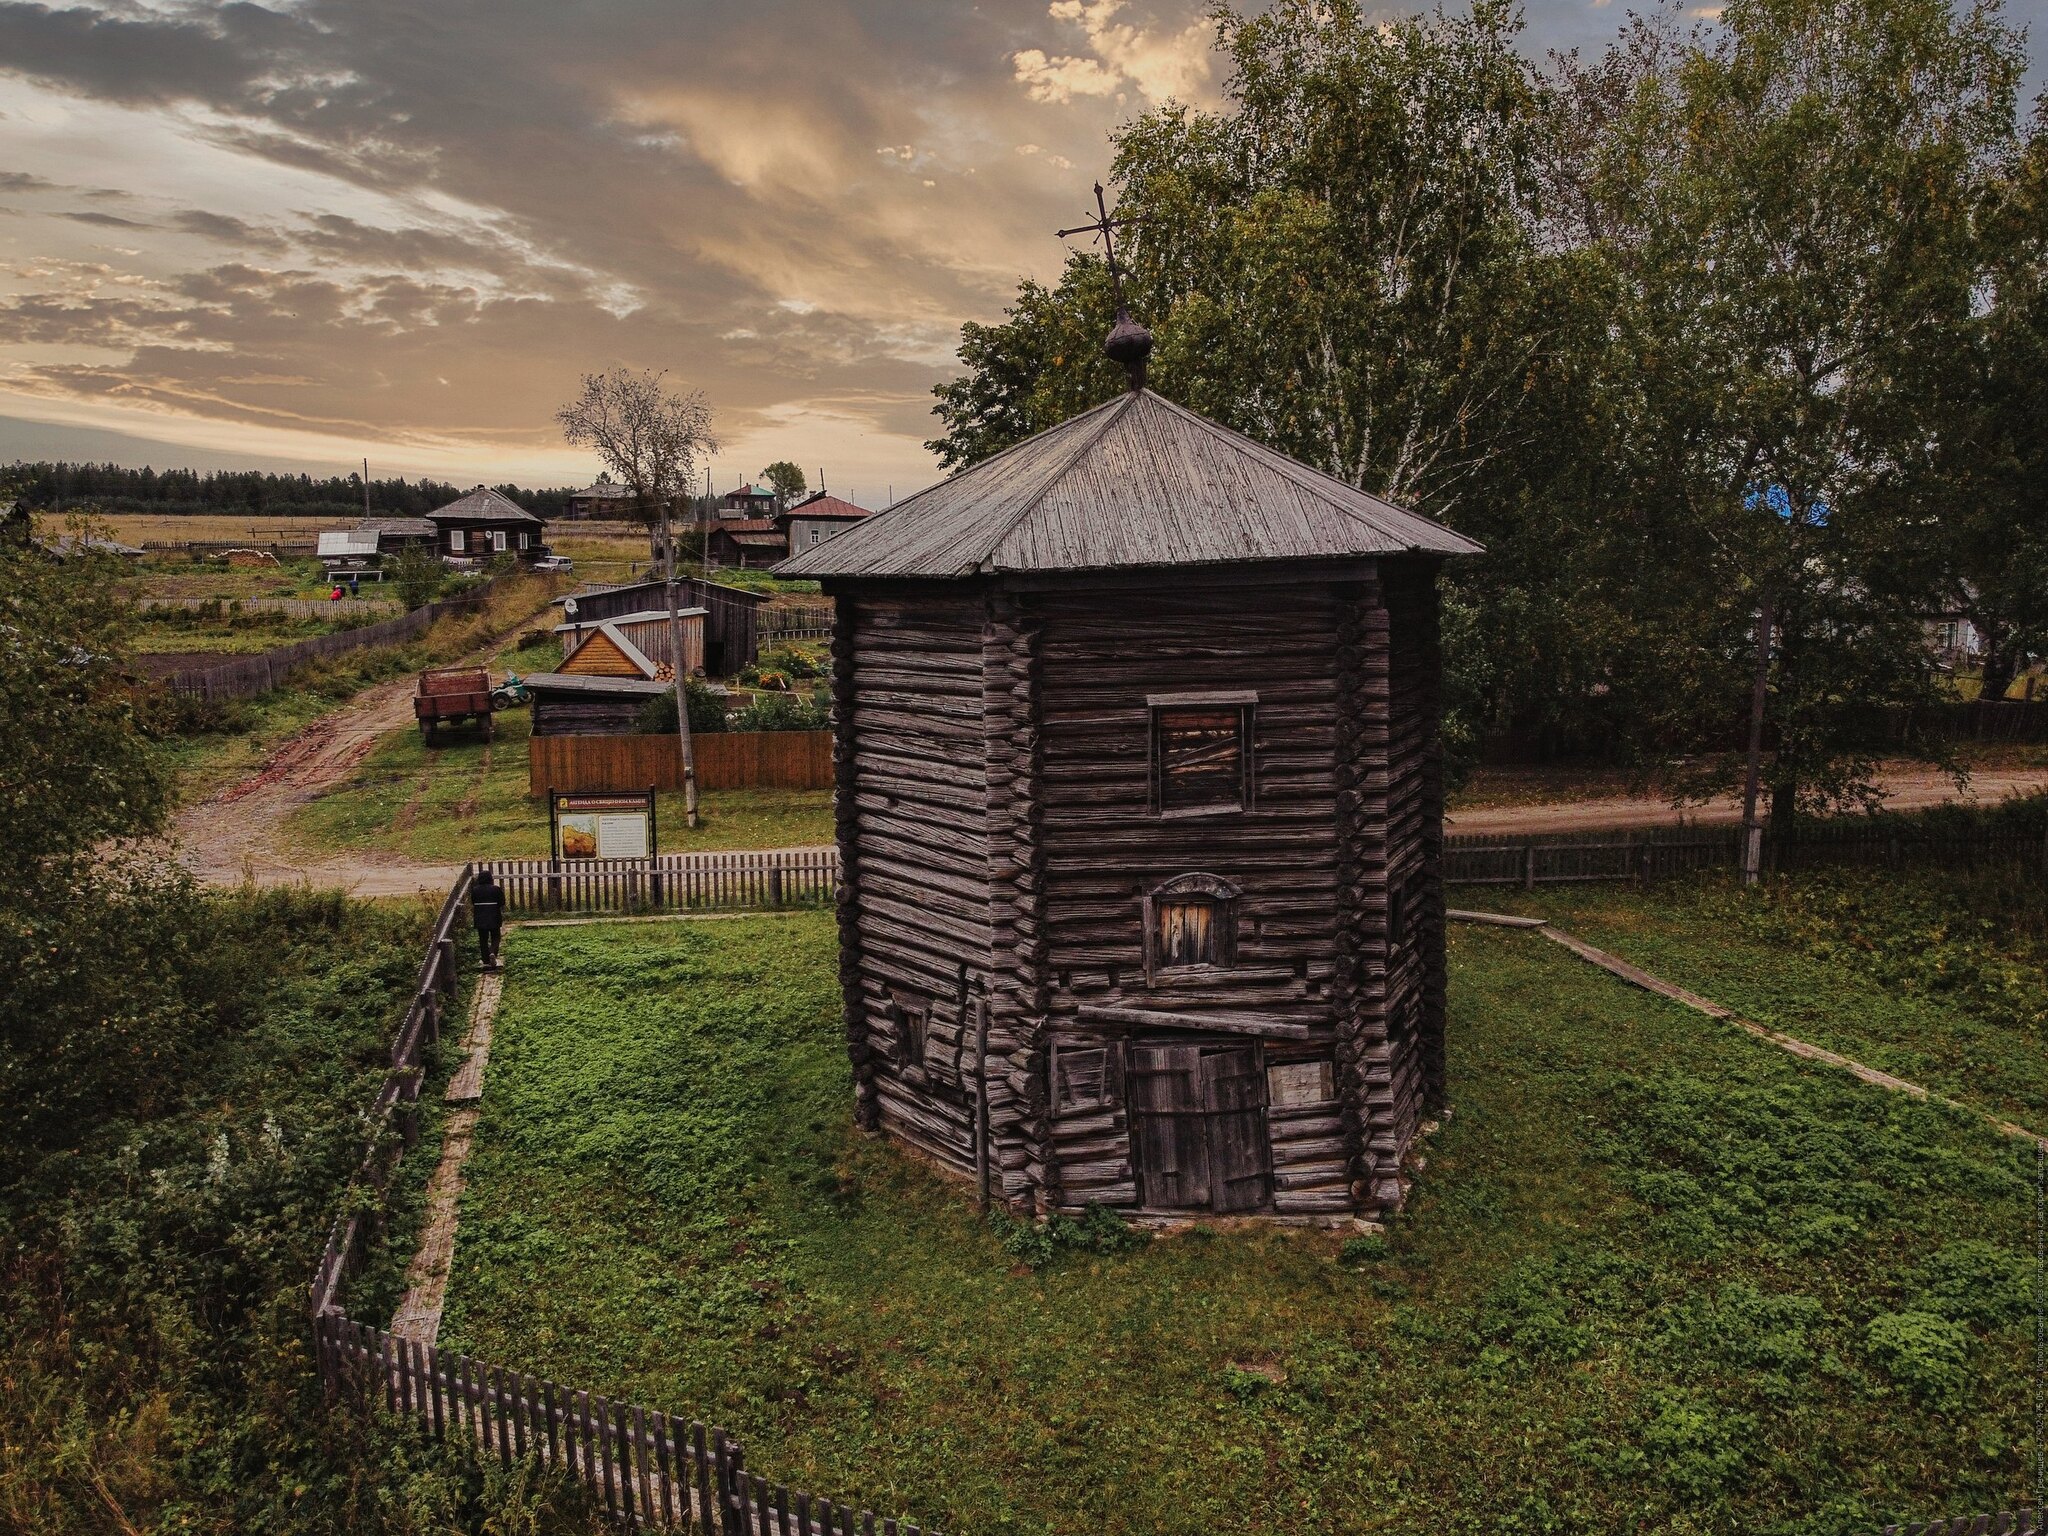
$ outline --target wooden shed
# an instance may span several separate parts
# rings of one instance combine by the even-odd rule
[[[531,733],[534,738],[577,735],[611,735],[636,733],[643,713],[651,702],[672,693],[672,684],[634,677],[546,673],[531,675],[524,679],[531,695]]]
[[[578,620],[553,627],[563,638],[565,657],[557,669],[559,673],[671,679],[670,615],[664,610],[621,614],[615,618]],[[677,627],[683,652],[685,677],[704,670],[704,637],[705,609],[689,608],[677,613]]]
[[[843,1007],[860,1118],[1019,1207],[1340,1218],[1397,1204],[1404,1152],[1443,1091],[1444,980],[1437,572],[1445,558],[1479,552],[1475,544],[1138,388],[861,522],[777,568],[783,576],[819,579],[837,606],[832,661]]]
[[[768,595],[691,577],[677,577],[677,600],[683,608],[703,609],[703,667],[713,677],[733,676],[758,659],[758,609],[769,600]],[[655,580],[630,584],[590,588],[563,601],[565,615],[572,621],[611,619],[634,613],[666,610],[665,583]]]

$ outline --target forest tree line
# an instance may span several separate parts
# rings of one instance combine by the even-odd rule
[[[322,477],[255,471],[211,471],[136,469],[111,463],[17,462],[3,472],[15,496],[36,511],[89,510],[105,514],[219,514],[333,519],[364,514],[365,484],[358,474]],[[375,516],[421,516],[464,495],[470,489],[423,477],[415,481],[393,476],[368,481],[368,507]],[[529,489],[509,483],[493,487],[524,508],[550,521],[564,515],[570,488]]]
[[[1986,639],[1988,697],[2048,649],[2048,410],[2048,137],[2019,111],[2024,41],[1989,2],[1957,10],[1944,0],[1734,0],[1714,23],[1690,25],[1675,8],[1630,18],[1604,55],[1531,60],[1508,0],[1389,21],[1346,0],[1287,0],[1260,14],[1218,16],[1230,77],[1219,110],[1167,105],[1118,133],[1112,180],[1128,217],[1129,307],[1157,333],[1150,378],[1159,392],[1364,489],[1438,517],[1488,546],[1447,570],[1446,646],[1455,743],[1506,729],[1605,753],[1704,792],[1734,784],[1762,655],[1774,818],[1866,802],[1884,710],[1951,692],[1927,638],[1931,618],[1964,615]],[[1004,322],[963,328],[963,376],[937,389],[941,459],[964,467],[1113,394],[1123,381],[1100,350],[1115,304],[1100,254],[1077,249],[1056,285],[1023,282]]]

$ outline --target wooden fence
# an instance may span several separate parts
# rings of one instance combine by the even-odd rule
[[[490,865],[505,890],[508,915],[523,916],[562,912],[623,914],[707,909],[768,910],[830,903],[839,867],[835,848],[664,855],[654,860],[505,860]]]
[[[327,1391],[379,1403],[390,1413],[412,1418],[437,1438],[466,1438],[483,1457],[497,1457],[506,1467],[529,1458],[580,1481],[609,1518],[631,1527],[651,1526],[736,1536],[924,1536],[919,1528],[768,1481],[746,1469],[742,1444],[717,1428],[555,1383],[358,1324],[332,1312],[316,1319],[316,1352]]]
[[[138,603],[138,611],[145,614],[153,611],[202,613],[211,618],[224,619],[233,613],[279,613],[290,617],[322,619],[356,616],[388,617],[404,613],[402,604],[394,599],[356,597],[338,601],[327,598],[248,597],[244,598],[144,597]]]
[[[1740,867],[1740,828],[1659,828],[1594,835],[1574,834],[1505,838],[1480,834],[1452,835],[1445,838],[1445,883],[1530,887],[1547,884],[1629,880],[1644,882],[1711,869]],[[2041,832],[2007,822],[1941,818],[1928,820],[1846,817],[1801,825],[1788,839],[1765,837],[1764,866],[1775,873],[1834,866],[1893,867],[1929,863],[1956,869],[2016,861],[2035,861],[2048,874],[2048,818]]]
[[[534,736],[529,747],[529,794],[539,797],[553,789],[568,792],[638,789],[679,790],[683,787],[680,747],[675,735]],[[832,738],[830,731],[709,732],[692,736],[699,789],[757,788],[830,789],[833,783]]]
[[[216,664],[197,665],[170,674],[164,681],[177,691],[211,700],[254,697],[278,687],[292,670],[312,660],[329,658],[368,646],[397,643],[418,636],[440,619],[456,612],[473,611],[489,597],[490,582],[474,591],[452,599],[430,603],[400,616],[325,635],[316,636],[252,656],[232,658]]]
[[[832,899],[838,872],[837,849],[823,848],[666,855],[650,860],[502,860],[490,865],[505,888],[508,913],[519,917],[560,913],[643,913],[712,909],[768,910],[826,904]],[[1535,886],[1608,881],[1646,882],[1738,866],[1739,828],[1658,829],[1597,835],[1503,838],[1472,835],[1446,838],[1445,875],[1448,884]],[[2000,823],[1897,826],[1848,818],[1809,826],[1788,842],[1765,841],[1767,868],[1782,871],[1837,866],[1902,867],[1928,863],[1960,869],[1989,864],[2031,863],[2048,875],[2048,824],[2039,832]]]
[[[795,640],[829,639],[832,633],[835,609],[830,603],[798,606],[765,606],[756,612],[757,635],[761,644],[765,645]]]
[[[1932,1521],[1887,1525],[1884,1536],[2039,1536],[2043,1529],[2039,1512],[2032,1508],[1989,1514],[1954,1517]]]
[[[467,865],[459,874],[435,919],[414,991],[389,1051],[390,1068],[371,1107],[356,1185],[378,1201],[347,1197],[308,1289],[316,1359],[329,1403],[351,1400],[411,1418],[434,1437],[467,1443],[507,1464],[530,1459],[581,1480],[610,1519],[634,1528],[653,1525],[730,1536],[922,1536],[919,1528],[769,1481],[746,1470],[743,1447],[723,1430],[554,1383],[361,1324],[347,1317],[342,1292],[365,1259],[401,1153],[417,1140],[417,1108],[428,1046],[440,1037],[443,1009],[459,982],[456,938],[477,866]],[[785,854],[743,871],[710,863],[721,856],[681,856],[658,870],[705,904],[750,904],[750,898],[831,888],[831,856]],[[509,909],[519,870],[504,870]],[[602,902],[602,891],[577,887],[578,894]]]

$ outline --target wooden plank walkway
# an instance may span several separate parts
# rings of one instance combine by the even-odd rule
[[[1622,980],[1709,1017],[1732,1025],[1759,1039],[1802,1059],[1836,1067],[1871,1085],[1948,1107],[1983,1121],[2007,1137],[2026,1140],[2048,1149],[2048,1137],[1966,1102],[1959,1101],[1746,1018],[1726,1006],[1657,977],[1558,928],[1544,920],[1453,909],[1445,914],[1450,921],[1531,930]]]
[[[394,1315],[390,1333],[399,1338],[431,1346],[436,1342],[452,1263],[463,1183],[462,1171],[472,1144],[494,1019],[502,993],[501,971],[481,974],[475,991],[469,1026],[463,1042],[468,1055],[445,1091],[444,1100],[453,1107],[444,1124],[441,1154],[428,1186],[426,1214],[419,1247],[407,1273],[407,1290]]]

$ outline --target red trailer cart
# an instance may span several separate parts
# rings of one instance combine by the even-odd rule
[[[486,740],[493,735],[493,704],[488,670],[483,668],[430,669],[420,674],[415,698],[415,711],[425,742],[433,743],[438,725],[480,722]]]

